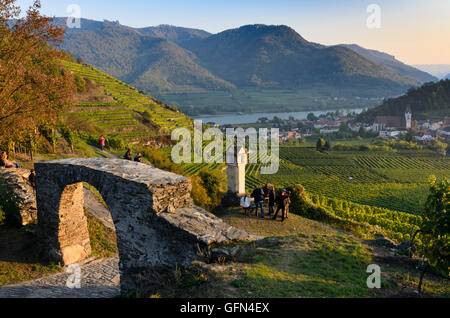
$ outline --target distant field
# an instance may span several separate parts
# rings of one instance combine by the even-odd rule
[[[164,94],[157,96],[168,103],[178,107],[182,110],[190,114],[194,111],[206,114],[211,114],[225,112],[281,112],[312,110],[322,110],[342,108],[357,108],[369,107],[378,105],[380,101],[369,100],[365,99],[356,99],[353,94],[342,96],[342,92],[334,92],[330,91],[322,92],[314,89],[297,91],[267,90],[245,90],[241,89],[230,92],[220,91],[215,92],[193,93]],[[334,100],[334,97],[347,97],[346,100]]]
[[[433,174],[439,178],[450,177],[450,160],[426,151],[413,152],[409,151],[401,152],[340,152],[334,151],[327,154],[320,153],[311,148],[293,148],[285,147],[280,150],[281,163],[279,172],[275,175],[261,175],[250,164],[248,168],[250,178],[246,181],[249,188],[256,182],[270,182],[280,186],[287,186],[297,183],[303,184],[310,192],[338,198],[362,204],[382,207],[398,211],[402,211],[416,214],[420,212],[428,194],[428,177]]]

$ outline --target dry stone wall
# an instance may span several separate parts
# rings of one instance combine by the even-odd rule
[[[35,195],[35,191],[28,181],[30,171],[25,169],[7,168],[0,168],[0,189],[2,197],[9,196],[5,199],[11,199],[14,208],[8,216],[13,222],[23,226],[37,221],[37,207]]]
[[[169,273],[177,266],[188,266],[215,243],[223,243],[231,241],[256,239],[245,232],[231,227],[210,213],[192,204],[190,179],[143,164],[119,159],[78,159],[74,158],[40,163],[35,164],[36,174],[38,218],[38,231],[42,245],[50,259],[65,265],[77,262],[90,254],[90,246],[85,217],[81,212],[83,204],[83,195],[82,182],[86,182],[97,188],[110,210],[116,230],[120,262],[121,288],[123,293],[133,292],[144,284],[149,283]]]

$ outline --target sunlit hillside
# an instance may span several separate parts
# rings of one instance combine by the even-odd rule
[[[140,92],[135,88],[114,78],[89,65],[83,65],[71,62],[61,61],[64,65],[75,74],[77,82],[82,81],[74,105],[67,109],[64,115],[65,121],[74,128],[91,133],[103,134],[107,137],[121,138],[126,142],[134,142],[145,141],[159,135],[170,135],[172,128],[188,126],[191,120],[175,108],[165,104],[160,101]]]

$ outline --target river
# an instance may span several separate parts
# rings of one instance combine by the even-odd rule
[[[265,113],[243,114],[231,114],[212,116],[207,116],[193,117],[197,120],[201,120],[204,123],[210,122],[214,122],[220,125],[239,124],[246,124],[257,123],[259,118],[265,117],[271,120],[276,116],[280,117],[282,119],[286,120],[290,117],[294,117],[296,119],[306,119],[308,114],[312,113],[317,116],[331,112],[336,112],[336,110],[326,110],[322,111],[306,111],[296,112],[274,113]],[[350,109],[350,112],[354,112],[358,114],[364,110],[361,108],[357,108],[355,109]],[[344,109],[341,109],[345,114],[348,112]]]

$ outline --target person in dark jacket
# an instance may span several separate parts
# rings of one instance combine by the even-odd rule
[[[263,189],[264,193],[264,198],[267,199],[269,195],[269,192],[271,188],[271,185],[270,184],[266,184]]]
[[[276,196],[275,189],[273,185],[270,185],[269,188],[267,195],[268,197],[268,202],[269,216],[270,216],[274,213],[274,209]]]
[[[277,206],[277,210],[273,218],[273,220],[276,220],[277,217],[279,212],[281,211],[282,212],[281,216],[282,218],[282,222],[284,222],[285,218],[285,214],[286,208],[290,203],[289,193],[284,189],[283,189],[280,195],[278,195],[276,200]]]
[[[36,188],[36,174],[34,169],[32,169],[31,168],[29,177],[28,179],[30,183],[33,188]]]
[[[261,218],[264,218],[264,209],[263,205],[264,201],[264,193],[263,189],[256,187],[255,188],[253,192],[252,191],[251,197],[254,198],[254,202],[256,206],[255,210],[256,214],[257,216],[258,214],[258,206],[261,210]]]
[[[132,152],[131,149],[128,149],[123,158],[123,159],[132,161],[133,160],[132,156]]]
[[[142,163],[142,154],[141,153],[137,154],[134,158],[134,161],[137,162]]]

